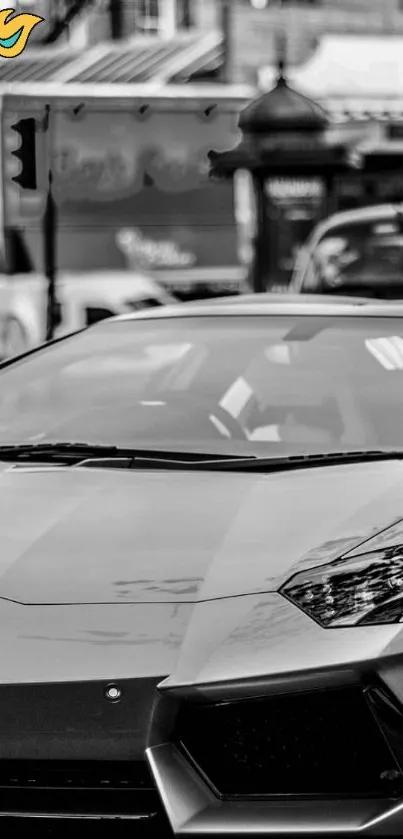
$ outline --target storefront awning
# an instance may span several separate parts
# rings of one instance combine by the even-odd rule
[[[222,35],[213,32],[203,37],[184,35],[166,41],[155,36],[134,38],[117,44],[102,44],[85,51],[72,52],[70,48],[53,48],[33,47],[11,61],[7,59],[0,59],[0,84],[45,82],[100,83],[139,84],[149,82],[163,83],[193,81],[199,76],[214,74],[221,66],[223,54]]]

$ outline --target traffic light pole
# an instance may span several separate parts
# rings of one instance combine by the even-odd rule
[[[56,328],[60,322],[60,308],[57,297],[56,276],[57,272],[56,247],[57,213],[53,190],[52,152],[51,141],[51,106],[47,104],[44,126],[44,130],[48,137],[47,150],[48,178],[45,210],[43,220],[44,255],[45,273],[47,280],[47,306],[46,329],[46,340],[50,342],[54,337]]]
[[[232,60],[231,49],[232,48],[231,39],[232,34],[231,29],[231,17],[230,0],[221,0],[221,26],[224,50],[223,63],[221,71],[221,77],[223,82],[229,82],[231,79],[231,64]]]
[[[59,321],[58,316],[58,305],[56,291],[56,208],[53,195],[52,180],[52,172],[50,171],[49,176],[43,227],[44,233],[44,238],[45,274],[48,286],[47,291],[47,308],[46,331],[46,340],[49,341],[54,338],[55,329]]]

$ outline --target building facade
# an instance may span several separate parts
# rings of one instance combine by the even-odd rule
[[[209,0],[86,0],[80,13],[66,30],[60,40],[62,44],[71,43],[75,46],[89,47],[111,39],[116,31],[123,40],[136,36],[153,36],[168,39],[182,33],[196,31],[207,32],[215,29],[220,18],[219,9],[219,1]],[[15,7],[17,11],[29,11],[44,17],[44,23],[33,32],[30,41],[30,46],[34,46],[42,41],[55,21],[64,17],[78,0],[16,0]]]
[[[110,39],[113,34],[113,19],[118,20],[118,31],[124,40],[135,35],[156,36],[167,40],[182,32],[210,32],[221,28],[224,22],[226,30],[224,34],[228,45],[228,80],[237,83],[255,83],[259,66],[271,64],[276,52],[278,35],[285,31],[287,35],[288,60],[292,64],[300,64],[307,60],[314,50],[318,41],[326,33],[354,33],[358,34],[379,33],[403,33],[403,0],[87,0],[74,22],[64,34],[62,42],[71,41],[78,46],[91,46]],[[46,22],[34,31],[30,40],[31,46],[40,41],[54,20],[63,16],[78,0],[18,0],[15,5],[18,10],[31,11],[43,16]],[[224,6],[229,13],[223,15]]]
[[[79,68],[63,66],[57,80],[53,65],[49,64],[49,81],[74,82],[118,82],[139,83],[150,80],[150,66],[158,79],[168,84],[193,81],[201,66],[209,66],[212,78],[256,88],[262,68],[276,69],[280,36],[285,36],[289,79],[299,90],[322,104],[334,121],[353,131],[366,125],[376,140],[369,165],[335,184],[334,209],[346,209],[365,204],[403,199],[403,0],[234,0],[88,0],[63,40],[74,47]],[[280,286],[288,282],[296,254],[315,223],[324,214],[320,184],[309,178],[270,178],[267,183],[267,205],[273,231],[270,261],[272,274]],[[236,211],[241,241],[242,261],[246,266],[250,257],[253,207],[245,216],[250,191],[247,182],[240,179],[235,186]],[[62,15],[74,0],[19,0],[19,8],[42,14],[48,26],[54,15]],[[1,67],[0,80],[15,81],[8,74],[17,73],[22,80],[22,62],[4,62]],[[336,65],[338,61],[349,81],[344,90],[336,90],[333,99],[325,87],[342,80]],[[124,44],[112,44],[113,16],[119,13]],[[195,42],[178,46],[179,56],[173,61],[174,39],[194,35]],[[168,69],[161,75],[161,55],[165,48]],[[25,80],[35,80],[32,69],[26,61]],[[207,38],[216,32],[218,40],[203,46],[203,35]],[[137,60],[146,43],[151,58]],[[360,94],[359,87],[365,76],[365,94]],[[35,38],[44,37],[38,26]],[[227,72],[219,74],[223,64]],[[179,55],[184,47],[186,55]],[[389,170],[385,171],[386,158]]]
[[[235,82],[254,83],[259,67],[275,63],[278,36],[287,33],[287,59],[291,65],[303,64],[314,52],[320,39],[326,34],[403,34],[403,0],[281,0],[251,0],[230,0],[229,30],[231,79]],[[215,1],[205,0],[206,3]]]

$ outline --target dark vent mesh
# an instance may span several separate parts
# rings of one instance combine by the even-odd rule
[[[389,796],[403,791],[401,774],[370,710],[363,692],[358,689],[340,689],[280,696],[214,705],[187,705],[179,718],[177,738],[203,773],[223,796],[316,796],[333,797]]]
[[[0,761],[0,816],[6,813],[57,814],[79,814],[129,817],[136,813],[151,818],[161,812],[159,800],[147,763],[138,762],[66,761],[22,761],[16,760]]]

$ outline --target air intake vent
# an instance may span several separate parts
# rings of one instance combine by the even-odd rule
[[[226,798],[263,797],[389,797],[403,793],[402,776],[370,709],[363,690],[350,688],[279,696],[211,705],[187,704],[179,718],[177,738],[181,746],[219,794]]]
[[[123,818],[142,817],[146,823],[162,814],[159,799],[146,763],[128,761],[111,763],[99,761],[0,761],[0,815],[11,814],[27,814],[70,817],[76,815],[110,818],[118,816]]]

